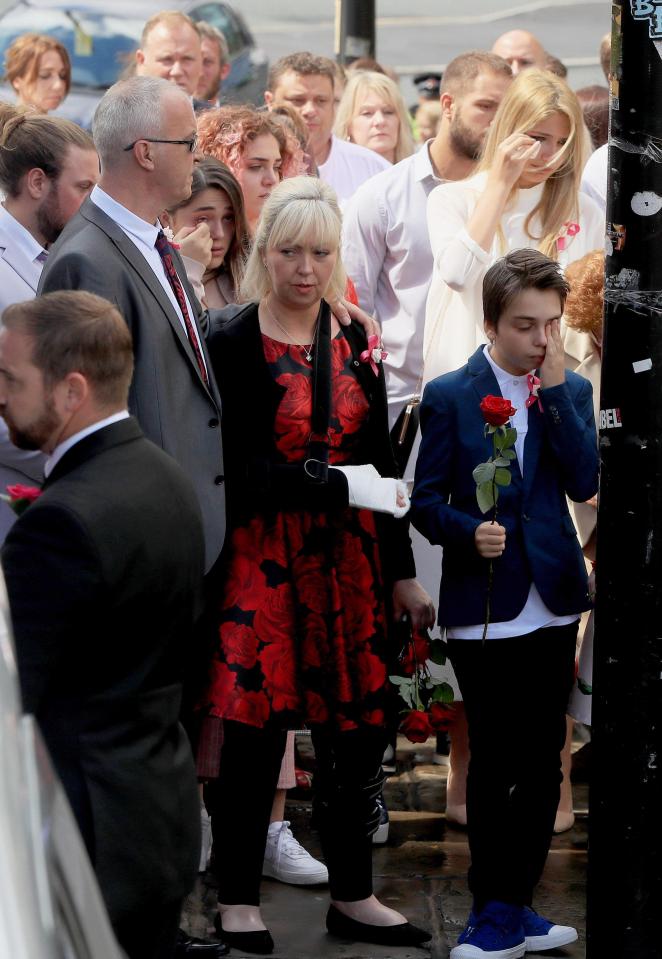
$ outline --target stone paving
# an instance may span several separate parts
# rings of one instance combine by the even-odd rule
[[[265,879],[262,888],[264,917],[276,943],[275,959],[427,959],[446,959],[466,920],[471,901],[465,881],[469,855],[465,832],[446,823],[444,815],[447,767],[432,764],[434,741],[414,746],[401,737],[398,742],[398,774],[388,779],[385,794],[391,817],[389,844],[374,849],[375,892],[383,901],[404,913],[413,922],[434,932],[431,946],[419,949],[387,948],[338,940],[326,935],[324,921],[329,895],[324,887],[296,887]],[[577,944],[543,954],[549,957],[585,959],[585,898],[587,786],[577,782],[574,787],[576,823],[572,830],[554,839],[535,905],[542,914],[578,928],[580,936]],[[186,908],[183,923],[193,935],[212,936],[216,898],[213,877],[208,873],[200,877]],[[317,835],[310,829],[310,804],[304,800],[294,800],[286,806],[295,836],[313,855],[320,855]],[[305,752],[307,745],[305,739],[300,743]],[[242,954],[233,949],[232,958]]]

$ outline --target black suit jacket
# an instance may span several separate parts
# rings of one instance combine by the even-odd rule
[[[240,309],[232,306],[220,311],[212,324],[208,340],[210,354],[221,390],[224,410],[223,433],[227,459],[228,508],[231,524],[243,522],[252,515],[272,509],[297,509],[330,510],[349,505],[347,482],[341,473],[329,471],[329,483],[312,483],[300,464],[288,464],[277,450],[274,431],[274,421],[285,389],[274,381],[265,359],[256,303]],[[356,463],[372,463],[382,476],[396,477],[398,473],[390,443],[383,367],[377,378],[368,365],[359,361],[360,354],[366,347],[365,335],[358,323],[342,329],[352,351],[356,375],[370,403],[368,420],[362,431],[363,440]],[[385,514],[375,513],[385,579],[389,582],[416,576],[406,519],[397,520]]]
[[[192,486],[175,462],[145,438],[133,418],[108,425],[80,441],[57,463],[40,496],[15,523],[1,551],[14,628],[18,666],[25,710],[35,714],[84,836],[113,922],[138,919],[142,909],[177,900],[189,892],[196,874],[199,851],[199,799],[189,742],[179,723],[182,665],[200,603],[204,548],[199,507]]]
[[[157,277],[143,256],[114,221],[88,199],[66,227],[50,253],[39,283],[39,293],[81,289],[100,295],[116,305],[132,331],[135,359],[135,369],[129,397],[129,408],[138,420],[146,436],[172,456],[187,473],[197,492],[203,517],[206,545],[206,569],[210,568],[220,553],[225,529],[222,446],[220,424],[220,401],[202,335],[202,347],[210,374],[209,389],[204,385],[193,351],[177,314]],[[173,250],[173,258],[200,328],[205,332],[203,315],[177,253]]]

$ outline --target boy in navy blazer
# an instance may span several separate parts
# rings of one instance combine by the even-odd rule
[[[484,323],[490,345],[479,348],[462,369],[435,379],[426,387],[421,408],[422,437],[412,501],[412,522],[432,543],[444,546],[438,620],[447,633],[449,653],[463,696],[468,719],[471,751],[467,790],[468,833],[472,860],[468,879],[475,904],[450,959],[517,959],[526,952],[553,949],[577,939],[575,929],[550,923],[531,909],[533,890],[543,870],[552,834],[560,787],[560,751],[564,743],[566,706],[572,683],[579,615],[590,606],[584,562],[565,497],[581,502],[594,496],[598,487],[598,451],[590,382],[566,370],[559,325],[569,287],[557,263],[535,250],[515,250],[492,266],[485,276],[483,288]],[[481,400],[488,395],[503,396],[516,410],[510,420],[517,433],[510,485],[500,488],[496,523],[480,513],[472,470],[492,454],[492,437],[485,436]],[[490,562],[493,570],[488,634],[483,642]]]

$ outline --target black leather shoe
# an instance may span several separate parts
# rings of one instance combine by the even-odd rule
[[[221,957],[227,956],[230,950],[230,946],[223,942],[215,942],[190,936],[185,931],[180,929],[177,938],[174,955],[174,959],[221,959]]]
[[[380,945],[396,947],[401,946],[418,946],[432,938],[431,934],[407,922],[396,925],[384,926],[362,923],[343,914],[331,904],[327,913],[326,924],[328,932],[335,936],[355,942],[365,942]]]
[[[217,934],[229,947],[253,954],[267,955],[274,951],[274,942],[268,930],[246,931],[227,931],[223,929],[221,917],[217,912],[214,921],[214,926]]]

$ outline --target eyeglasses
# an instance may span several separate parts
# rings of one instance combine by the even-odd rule
[[[163,139],[142,137],[137,139],[127,146],[123,148],[124,152],[132,150],[136,143],[143,141],[153,143],[185,145],[187,146],[190,153],[195,153],[198,143],[198,137],[196,133],[191,139]]]

